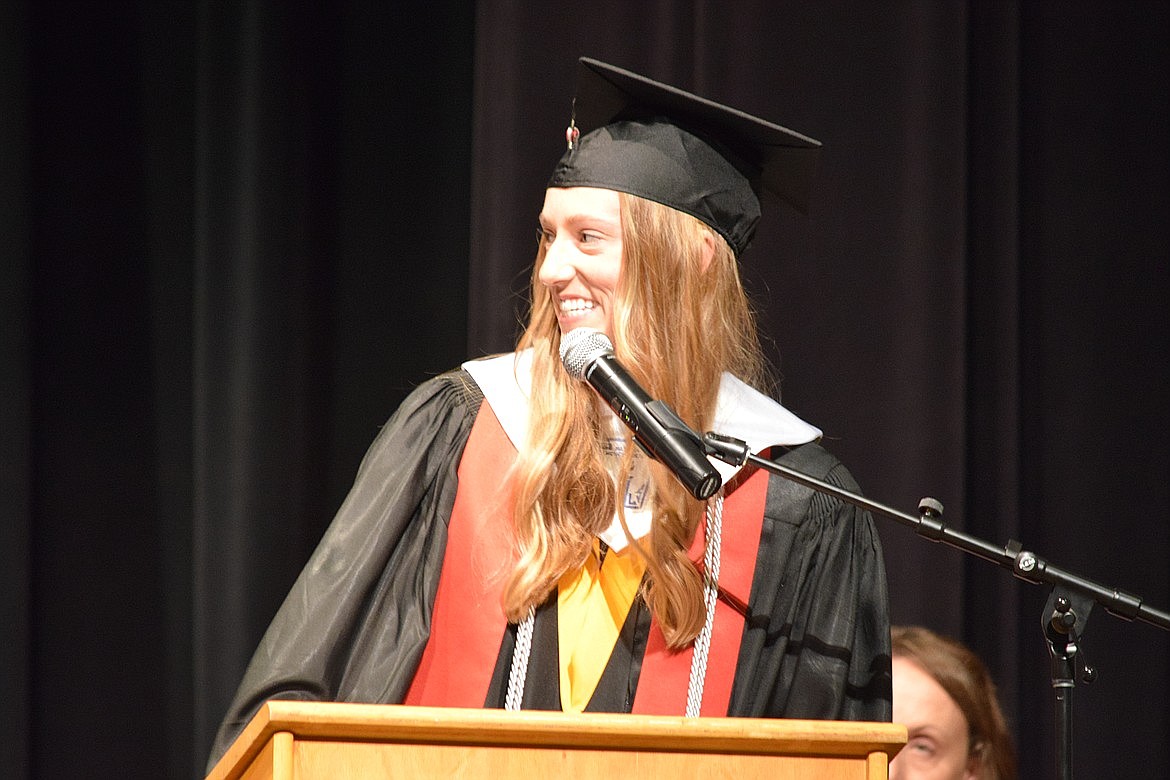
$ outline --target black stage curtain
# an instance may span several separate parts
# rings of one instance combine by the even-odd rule
[[[0,761],[10,777],[195,777],[251,649],[342,498],[368,442],[410,387],[468,357],[510,349],[522,312],[544,182],[562,148],[577,55],[588,54],[700,92],[820,138],[826,145],[809,215],[772,203],[744,265],[787,406],[818,425],[872,498],[912,513],[924,494],[943,500],[950,524],[998,544],[1017,538],[1050,562],[1170,608],[1170,450],[1163,401],[1170,390],[1170,281],[1167,4],[1159,3],[804,3],[769,0],[565,4],[483,3],[108,3],[0,0]],[[992,666],[1020,744],[1023,777],[1053,777],[1053,703],[1040,620],[1047,591],[881,519],[896,621],[922,623],[968,641]],[[1170,762],[1170,634],[1096,610],[1083,643],[1100,679],[1075,691],[1075,766],[1080,777],[1165,775]]]

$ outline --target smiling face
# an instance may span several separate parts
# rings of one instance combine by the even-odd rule
[[[908,742],[891,763],[889,777],[893,780],[976,780],[978,763],[969,757],[968,723],[958,705],[934,678],[913,661],[896,655],[892,662],[893,688],[893,722],[905,724],[908,731]]]
[[[579,327],[591,327],[603,332],[614,342],[614,315],[616,292],[622,266],[623,244],[619,194],[615,191],[588,187],[558,188],[547,189],[544,205],[539,218],[544,259],[538,272],[538,279],[551,296],[562,334]]]

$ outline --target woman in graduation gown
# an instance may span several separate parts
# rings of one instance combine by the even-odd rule
[[[737,265],[752,236],[765,190],[802,207],[820,144],[792,131],[603,63],[582,58],[573,119],[542,208],[529,323],[515,353],[474,362],[420,385],[372,443],[346,500],[260,643],[216,739],[213,763],[268,698],[689,715],[889,720],[889,615],[881,549],[869,515],[850,505],[760,470],[717,464],[723,485],[717,494],[701,502],[643,450],[590,386],[568,375],[559,353],[563,334],[589,327],[652,398],[666,402],[694,431],[718,431],[822,480],[856,491],[847,469],[817,443],[820,433],[758,390],[766,372]]]

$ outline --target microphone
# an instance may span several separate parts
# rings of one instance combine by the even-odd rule
[[[636,442],[647,455],[665,465],[696,499],[705,500],[714,495],[722,483],[719,473],[705,456],[702,441],[665,402],[651,399],[619,363],[613,353],[612,344],[605,334],[591,328],[582,327],[573,330],[562,337],[560,349],[562,363],[571,377],[588,382],[632,431]]]

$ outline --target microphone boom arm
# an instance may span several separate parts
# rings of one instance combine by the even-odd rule
[[[1053,565],[1026,549],[1017,540],[1009,540],[1006,545],[999,546],[969,534],[949,528],[942,518],[942,504],[933,498],[923,498],[919,504],[919,515],[915,516],[831,484],[771,460],[752,454],[745,442],[709,431],[702,437],[707,454],[734,465],[751,464],[820,492],[831,495],[856,506],[891,518],[933,542],[940,542],[1008,569],[1018,578],[1030,583],[1060,586],[1090,598],[1115,616],[1131,621],[1136,619],[1170,632],[1170,613],[1145,605],[1141,597],[1103,585]]]

